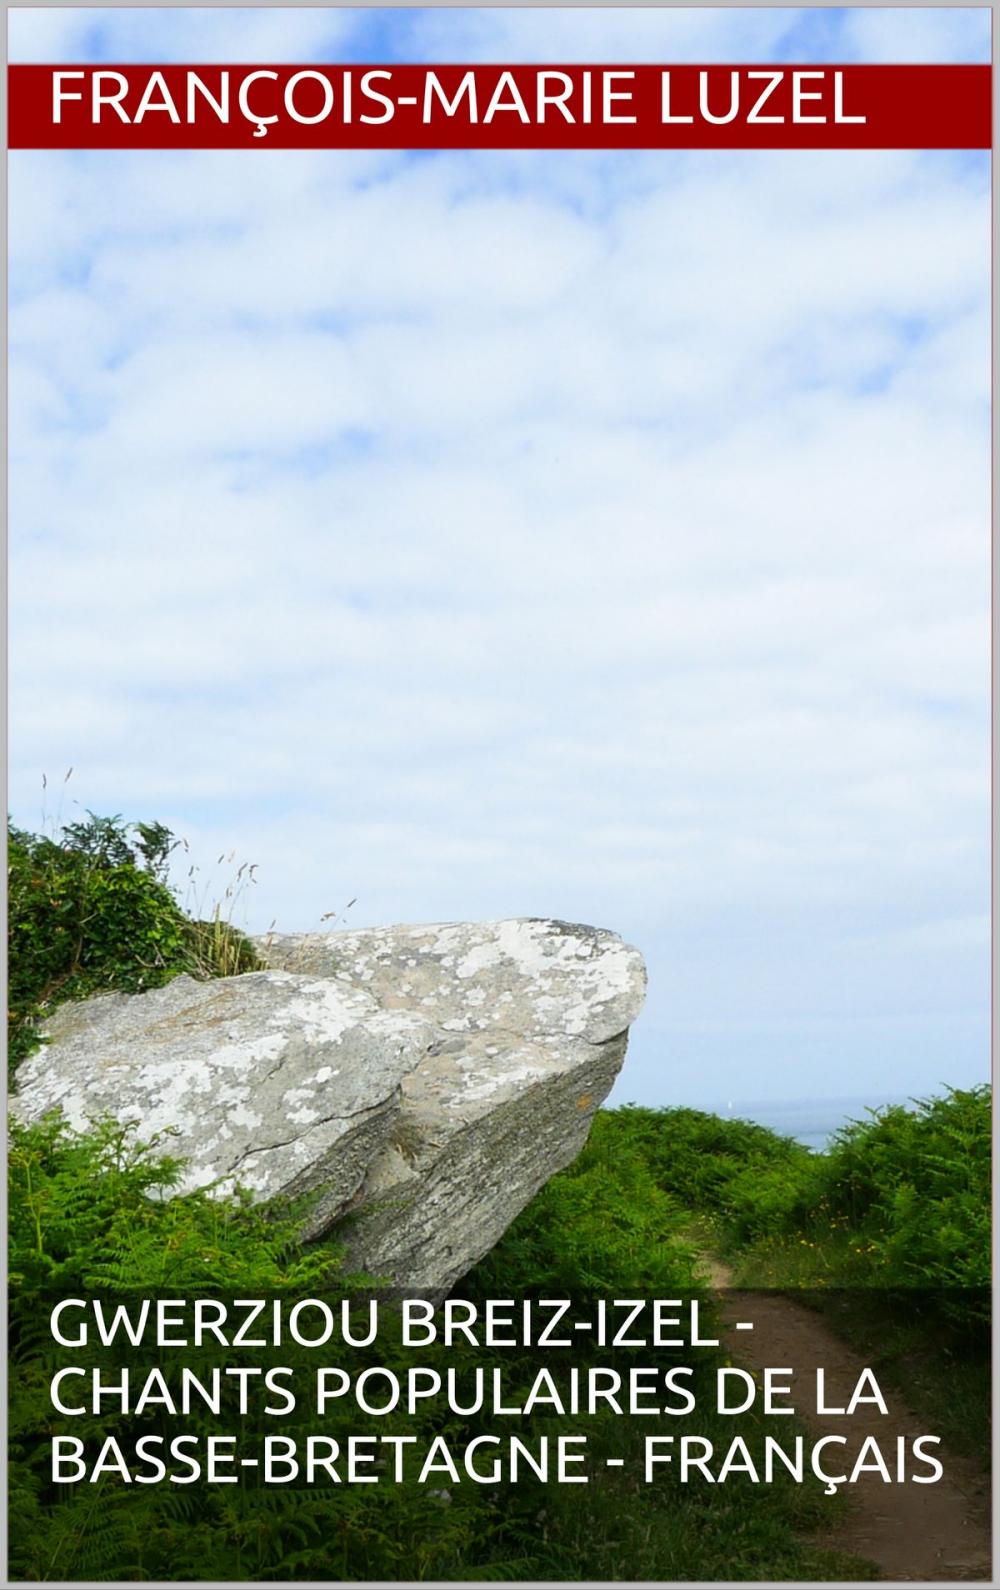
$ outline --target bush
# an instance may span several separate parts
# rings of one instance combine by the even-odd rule
[[[717,1207],[728,1227],[732,1239],[741,1242],[799,1229],[810,1217],[818,1188],[818,1169],[814,1157],[785,1157],[776,1165],[762,1165],[756,1162],[732,1174],[722,1191]]]
[[[615,1139],[643,1154],[657,1186],[690,1210],[715,1216],[725,1222],[734,1238],[743,1239],[782,1228],[809,1204],[814,1184],[816,1157],[803,1146],[756,1123],[719,1116],[687,1108],[654,1109],[630,1105],[613,1112]]]
[[[700,1290],[695,1276],[696,1252],[686,1234],[690,1219],[684,1207],[660,1185],[641,1147],[623,1127],[622,1112],[599,1111],[587,1143],[575,1162],[545,1185],[472,1274],[483,1295],[529,1294],[541,1288],[551,1296],[577,1296],[586,1291],[612,1296],[651,1295],[674,1296]]]
[[[469,1545],[479,1488],[468,1487],[445,1512],[427,1488],[294,1483],[271,1489],[245,1475],[239,1486],[122,1484],[112,1477],[67,1488],[51,1483],[48,1445],[58,1421],[49,1400],[53,1370],[69,1362],[114,1383],[125,1369],[140,1379],[152,1367],[175,1373],[156,1348],[84,1346],[61,1349],[48,1336],[48,1314],[56,1298],[100,1296],[110,1303],[156,1297],[325,1297],[333,1306],[353,1289],[335,1244],[299,1244],[303,1209],[257,1209],[241,1196],[214,1198],[201,1191],[163,1200],[178,1178],[179,1161],[157,1158],[163,1140],[145,1143],[114,1121],[79,1135],[52,1118],[29,1128],[12,1123],[9,1160],[11,1301],[10,1506],[13,1578],[101,1580],[398,1579],[429,1559],[445,1568]],[[128,1450],[141,1435],[177,1434],[177,1423],[155,1406],[138,1415],[120,1413],[111,1398],[103,1411],[74,1417],[68,1425],[93,1455],[112,1434]],[[182,1426],[186,1435],[243,1432],[251,1442],[276,1427],[253,1404],[246,1420],[195,1407]],[[237,1356],[211,1342],[185,1352],[184,1363],[205,1380],[229,1361],[263,1370],[272,1360],[266,1350],[241,1349]],[[347,1401],[324,1415],[321,1430],[339,1440],[366,1426]],[[279,1357],[308,1386],[317,1354],[287,1341]],[[318,1426],[305,1407],[280,1420],[280,1434],[297,1438]],[[390,1416],[375,1421],[371,1433],[420,1433],[421,1422]],[[398,1367],[398,1348],[382,1339],[377,1360]],[[426,1348],[420,1362],[435,1364],[444,1355]]]
[[[161,823],[127,825],[120,817],[102,818],[89,813],[87,821],[65,826],[57,839],[8,826],[8,950],[9,958],[8,1045],[10,1066],[14,1067],[38,1046],[37,1025],[57,1003],[111,990],[133,993],[160,986],[182,971],[201,977],[251,970],[260,964],[250,943],[217,914],[211,922],[189,920],[166,880],[167,861],[175,841]]]
[[[856,1244],[858,1265],[888,1284],[906,1284],[941,1290],[986,1289],[990,1286],[991,1091],[987,1085],[966,1090],[950,1089],[935,1099],[915,1101],[915,1109],[887,1108],[841,1130],[824,1160],[822,1194],[831,1215],[868,1240]]]
[[[163,1200],[176,1181],[179,1164],[154,1157],[164,1142],[144,1144],[115,1122],[78,1135],[53,1120],[10,1130],[11,1377],[9,1498],[14,1578],[33,1580],[351,1581],[628,1578],[830,1578],[841,1565],[798,1537],[822,1515],[817,1488],[785,1484],[704,1497],[668,1471],[654,1493],[640,1482],[646,1421],[599,1415],[589,1426],[597,1473],[586,1491],[525,1480],[499,1489],[465,1482],[448,1487],[293,1483],[270,1489],[246,1472],[238,1485],[126,1485],[109,1476],[89,1485],[57,1486],[49,1478],[49,1442],[61,1428],[48,1399],[52,1373],[68,1361],[114,1384],[122,1371],[173,1370],[166,1357],[127,1343],[60,1350],[48,1335],[47,1316],[54,1298],[100,1296],[107,1302],[158,1296],[323,1297],[333,1305],[353,1289],[335,1247],[325,1242],[299,1247],[300,1213],[292,1208],[264,1213],[237,1197],[215,1200],[202,1191]],[[638,1284],[672,1297],[691,1287],[693,1254],[681,1235],[685,1211],[654,1184],[638,1153],[621,1151],[614,1117],[602,1113],[581,1159],[550,1182],[486,1259],[456,1290],[461,1297],[579,1296],[591,1286],[632,1297]],[[319,1429],[341,1443],[348,1434],[408,1434],[425,1445],[441,1432],[457,1447],[478,1433],[555,1434],[565,1422],[540,1410],[526,1430],[503,1418],[458,1418],[437,1410],[365,1420],[346,1399],[325,1411]],[[108,1407],[68,1421],[92,1457],[110,1434],[129,1450],[139,1435],[176,1433],[177,1424],[153,1406],[140,1415],[125,1415]],[[416,1350],[416,1362],[431,1368],[495,1363],[522,1390],[540,1365],[536,1352],[429,1347]],[[720,1449],[738,1432],[758,1449],[762,1420],[722,1418],[706,1409],[704,1428]],[[210,1344],[184,1353],[184,1362],[203,1378],[227,1361],[227,1348]],[[184,1424],[184,1434],[232,1433],[236,1422],[195,1408]],[[285,1341],[280,1356],[301,1384],[315,1373],[316,1354]],[[370,1360],[400,1371],[408,1360],[389,1330],[382,1333]],[[297,1438],[318,1426],[303,1407],[280,1420],[279,1433]],[[252,1412],[238,1426],[250,1444],[276,1427]],[[572,1362],[607,1361],[586,1339],[572,1351]],[[243,1348],[239,1364],[265,1367],[270,1354]],[[557,1354],[547,1366],[561,1379]],[[605,1470],[605,1455],[624,1463]]]

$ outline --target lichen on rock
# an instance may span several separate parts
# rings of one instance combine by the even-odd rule
[[[314,1193],[308,1235],[320,1235],[350,1210],[352,1217],[343,1231],[353,1263],[402,1287],[443,1292],[483,1255],[546,1180],[576,1157],[625,1057],[628,1028],[641,1009],[646,979],[641,955],[611,932],[549,920],[519,919],[490,923],[398,927],[326,934],[270,935],[255,942],[269,969],[201,984],[183,976],[148,994],[103,996],[58,1008],[45,1030],[49,1042],[21,1066],[13,1109],[25,1120],[59,1107],[75,1127],[100,1114],[138,1122],[141,1135],[175,1127],[169,1150],[189,1162],[180,1188],[245,1185],[259,1198]]]

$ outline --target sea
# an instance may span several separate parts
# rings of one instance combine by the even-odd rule
[[[726,1118],[736,1118],[754,1121],[782,1134],[792,1137],[815,1151],[821,1151],[827,1147],[836,1131],[850,1121],[868,1119],[869,1111],[887,1105],[913,1105],[908,1095],[860,1095],[834,1099],[802,1099],[783,1101],[718,1100],[694,1106]]]

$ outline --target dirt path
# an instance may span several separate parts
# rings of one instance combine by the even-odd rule
[[[821,1543],[875,1562],[883,1579],[905,1581],[990,1581],[989,1486],[976,1465],[939,1447],[932,1449],[945,1469],[937,1484],[885,1483],[877,1473],[865,1475],[847,1489],[852,1510]],[[819,1433],[849,1436],[849,1453],[857,1450],[866,1437],[874,1435],[893,1470],[897,1438],[935,1433],[926,1422],[910,1411],[891,1388],[881,1387],[889,1412],[884,1416],[871,1404],[859,1406],[849,1418],[815,1412],[815,1372],[818,1365],[825,1370],[826,1406],[846,1407],[865,1365],[862,1357],[831,1331],[820,1315],[780,1294],[731,1290],[731,1271],[717,1259],[707,1257],[704,1268],[711,1284],[719,1290],[727,1345],[734,1358],[756,1372],[779,1366],[796,1370],[792,1385],[801,1391],[793,1399],[804,1420]],[[739,1321],[752,1321],[753,1331],[735,1329]],[[843,1446],[827,1450],[843,1454]]]

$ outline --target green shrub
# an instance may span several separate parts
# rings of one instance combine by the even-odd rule
[[[914,1109],[886,1108],[841,1130],[823,1161],[822,1195],[832,1223],[839,1221],[865,1240],[854,1243],[856,1269],[872,1274],[883,1284],[908,1284],[947,1292],[990,1287],[992,1090],[986,1085],[969,1089],[949,1089],[937,1098],[915,1101]],[[969,1307],[969,1299],[956,1299],[955,1306]]]
[[[209,923],[189,920],[165,878],[173,837],[161,823],[126,825],[120,817],[104,818],[89,814],[87,821],[64,826],[58,839],[8,826],[8,955],[9,959],[8,1046],[12,1068],[38,1046],[37,1025],[57,1003],[106,991],[136,992],[161,985],[182,971],[201,977],[251,970],[260,963],[248,941],[217,914]]]
[[[621,1112],[599,1111],[587,1143],[575,1162],[545,1185],[473,1273],[484,1295],[529,1294],[543,1287],[550,1296],[574,1296],[587,1291],[615,1295],[675,1295],[700,1289],[695,1277],[696,1253],[686,1234],[690,1220],[684,1207],[660,1186],[641,1148],[622,1127]]]
[[[200,1191],[164,1201],[180,1169],[114,1122],[77,1135],[52,1119],[30,1128],[12,1125],[10,1154],[11,1284],[10,1516],[14,1578],[37,1580],[354,1581],[521,1579],[835,1578],[844,1564],[802,1541],[798,1532],[829,1516],[815,1486],[721,1487],[708,1497],[667,1471],[656,1489],[640,1483],[646,1421],[599,1416],[590,1428],[599,1473],[585,1490],[525,1481],[498,1489],[462,1482],[442,1497],[432,1485],[264,1485],[249,1473],[235,1486],[123,1485],[113,1478],[59,1488],[49,1478],[49,1441],[60,1429],[48,1399],[51,1376],[66,1360],[85,1369],[99,1365],[108,1384],[124,1369],[171,1368],[168,1359],[127,1344],[59,1350],[47,1333],[48,1307],[58,1297],[322,1296],[332,1303],[352,1290],[334,1244],[298,1245],[299,1210],[258,1211],[241,1198],[215,1199]],[[601,1114],[581,1159],[550,1182],[486,1259],[456,1289],[461,1297],[578,1296],[592,1286],[632,1297],[638,1284],[672,1297],[692,1284],[692,1254],[681,1233],[685,1212],[653,1183],[640,1154],[621,1151],[614,1116]],[[322,1432],[338,1440],[354,1434],[445,1435],[456,1448],[483,1430],[483,1423],[436,1412],[364,1421],[346,1400],[323,1415]],[[138,1434],[176,1434],[177,1424],[155,1409],[133,1418],[112,1408],[70,1421],[92,1455],[112,1433],[128,1448]],[[464,1360],[500,1364],[516,1388],[536,1372],[537,1354],[420,1348],[418,1362],[439,1369]],[[760,1420],[723,1418],[705,1411],[706,1431],[720,1449],[738,1432],[755,1445],[763,1433]],[[201,1375],[232,1360],[223,1346],[185,1351],[184,1362]],[[316,1354],[286,1342],[280,1360],[308,1381]],[[370,1360],[401,1370],[407,1359],[389,1334],[382,1334]],[[298,1410],[277,1424],[281,1434],[301,1438],[316,1422]],[[183,1433],[210,1434],[220,1422],[194,1409]],[[276,1428],[252,1414],[239,1425],[249,1443]],[[560,1421],[541,1414],[522,1435],[558,1430]],[[269,1352],[240,1349],[240,1364],[266,1366]],[[583,1340],[571,1358],[587,1363],[591,1346]],[[604,1471],[602,1456],[621,1457],[625,1466]],[[499,1419],[493,1433],[511,1434],[511,1420]]]
[[[739,1240],[782,1228],[809,1204],[814,1184],[816,1157],[807,1148],[756,1123],[686,1108],[655,1109],[631,1105],[611,1112],[616,1143],[642,1154],[656,1185],[688,1210],[719,1217]]]
[[[841,1129],[825,1153],[817,1153],[756,1123],[727,1119],[691,1109],[653,1109],[631,1106],[607,1114],[606,1140],[612,1153],[641,1155],[655,1186],[693,1214],[710,1216],[722,1245],[737,1253],[753,1243],[771,1243],[771,1258],[786,1238],[789,1252],[802,1247],[797,1275],[802,1280],[820,1277],[826,1285],[922,1288],[939,1294],[939,1303],[969,1320],[985,1307],[970,1294],[990,1284],[991,1089],[985,1087],[949,1090],[935,1099],[915,1101],[911,1108],[885,1107]]]
[[[732,1174],[723,1189],[716,1207],[729,1228],[732,1240],[743,1241],[800,1228],[810,1217],[817,1190],[817,1167],[814,1159],[804,1155],[784,1158],[776,1165],[752,1164]]]
[[[179,1162],[154,1157],[164,1144],[139,1142],[132,1131],[111,1121],[79,1135],[52,1118],[31,1128],[12,1124],[9,1160],[11,1301],[10,1508],[13,1577],[28,1579],[399,1579],[429,1563],[447,1571],[471,1545],[478,1488],[468,1485],[445,1511],[427,1487],[292,1484],[270,1489],[246,1475],[238,1486],[123,1485],[112,1477],[71,1487],[54,1486],[49,1475],[49,1443],[56,1420],[48,1389],[54,1369],[66,1363],[100,1371],[110,1384],[126,1369],[140,1377],[153,1366],[172,1374],[170,1355],[122,1343],[61,1349],[48,1336],[48,1315],[55,1298],[101,1296],[112,1301],[151,1297],[323,1297],[334,1304],[353,1289],[332,1243],[299,1244],[302,1209],[257,1209],[243,1197],[214,1198],[201,1191],[163,1200],[179,1175]],[[139,1435],[177,1435],[178,1424],[156,1408],[136,1416],[115,1411],[113,1401],[106,1411],[72,1418],[68,1427],[94,1454],[111,1434],[127,1449]],[[304,1406],[276,1423],[253,1411],[243,1421],[196,1408],[184,1421],[183,1434],[240,1433],[250,1444],[267,1432],[300,1438],[318,1425]],[[203,1377],[233,1361],[263,1369],[276,1360],[266,1349],[229,1352],[219,1343],[186,1350],[183,1362]],[[324,1416],[321,1431],[340,1441],[367,1428],[347,1399]],[[277,1361],[292,1368],[299,1386],[309,1386],[317,1354],[285,1341]],[[387,1416],[369,1426],[370,1432],[426,1434],[430,1422]],[[372,1360],[400,1367],[399,1349],[383,1337]],[[419,1361],[433,1366],[444,1355],[425,1348]]]

